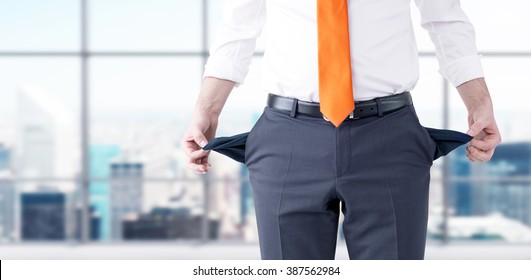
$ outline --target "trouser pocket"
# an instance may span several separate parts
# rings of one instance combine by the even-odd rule
[[[442,156],[444,156],[460,146],[465,144],[471,141],[473,137],[464,133],[456,131],[443,129],[439,129],[424,127],[424,128],[428,133],[431,138],[432,138],[436,145],[436,149],[433,158],[435,160]]]

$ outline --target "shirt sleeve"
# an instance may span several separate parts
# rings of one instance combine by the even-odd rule
[[[484,76],[480,59],[476,45],[474,28],[470,21],[461,8],[459,0],[414,0],[421,13],[421,25],[429,32],[431,39],[435,46],[437,56],[439,63],[439,72],[452,84],[456,87],[467,81]]]
[[[242,83],[247,75],[255,48],[257,38],[260,34],[265,23],[266,14],[265,11],[265,0],[226,0],[223,15],[222,23],[218,26],[213,44],[211,45],[209,58],[205,66],[204,77],[214,77],[234,81],[237,85]]]

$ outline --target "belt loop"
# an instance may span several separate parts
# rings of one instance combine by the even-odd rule
[[[298,103],[298,99],[294,98],[296,99],[293,99],[292,106],[290,114],[290,115],[293,119],[296,115]]]
[[[377,102],[376,106],[377,104],[378,117],[382,117],[383,115],[383,110],[381,109],[383,109],[381,105],[381,101],[380,98],[375,98],[376,104]]]

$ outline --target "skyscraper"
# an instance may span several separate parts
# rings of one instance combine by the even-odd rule
[[[74,178],[79,165],[79,147],[77,139],[78,135],[75,130],[76,118],[70,109],[62,102],[53,95],[37,87],[23,86],[18,89],[17,96],[16,141],[17,145],[12,164],[14,175],[21,178]],[[17,202],[23,201],[22,194],[32,192],[41,192],[37,182],[24,181],[17,184],[16,192]],[[54,182],[53,189],[67,196],[73,195],[75,188],[74,182]],[[65,208],[62,212],[68,225],[73,225],[69,222],[74,217],[68,214],[74,213],[73,203],[63,203]],[[24,217],[19,215],[24,212],[22,205],[15,205],[16,222],[21,224],[15,228],[23,230]],[[70,226],[64,230],[62,238],[65,238],[65,233],[70,238],[74,227]],[[17,232],[17,238],[25,239],[28,235],[24,236],[24,232]],[[64,220],[61,225],[58,221],[56,225],[65,227]],[[65,201],[69,199],[62,197]],[[56,234],[53,238],[60,236]]]
[[[10,166],[10,150],[4,143],[0,143],[0,172],[4,170],[9,170]]]
[[[99,218],[98,237],[102,240],[107,240],[110,238],[111,228],[111,192],[108,182],[100,181],[93,181],[90,185],[89,192],[91,205],[94,207],[94,212],[99,214]],[[116,145],[92,145],[90,148],[90,178],[111,178],[111,160],[120,154],[120,148]]]
[[[96,241],[101,239],[100,235],[101,231],[101,218],[98,212],[96,212],[95,207],[91,206],[89,210],[90,218],[89,226],[90,230],[89,232],[90,240]],[[81,233],[82,213],[82,209],[77,207],[76,212],[76,229],[74,234],[77,241],[82,239]]]
[[[142,178],[143,180],[143,164],[136,162],[119,161],[111,164],[111,179],[113,180],[111,184],[111,201],[112,233],[112,237],[114,240],[118,240],[122,239],[123,235],[122,225],[124,218],[141,213],[142,209],[143,187]]]
[[[22,240],[64,240],[66,232],[65,222],[66,218],[66,199],[63,193],[21,193],[22,229]]]
[[[0,241],[5,240],[12,240],[15,236],[14,227],[15,229],[14,220],[14,199],[15,201],[14,185],[10,168],[10,151],[7,146],[0,142]]]
[[[17,146],[14,166],[19,177],[30,178],[72,178],[77,169],[78,161],[75,156],[77,148],[74,127],[75,119],[73,114],[66,106],[49,94],[37,88],[31,87],[24,87],[19,89],[17,103],[18,108],[17,113]]]
[[[248,177],[249,175],[247,167],[243,164],[240,168],[240,178],[241,182],[240,191],[241,192],[240,199],[241,199],[240,204],[240,224],[245,224],[250,214],[251,215],[254,215],[254,203],[251,186]]]
[[[14,203],[15,197],[14,184],[10,172],[5,170],[0,172],[0,240],[12,240],[15,238],[14,211]]]

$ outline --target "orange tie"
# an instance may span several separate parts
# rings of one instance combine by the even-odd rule
[[[319,90],[320,102],[320,110],[325,117],[337,127],[342,123],[345,118],[354,110],[354,103],[350,57],[350,49],[348,23],[348,15],[347,0],[317,0],[318,46]]]

